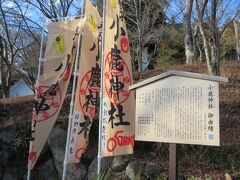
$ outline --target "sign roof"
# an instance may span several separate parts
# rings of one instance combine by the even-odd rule
[[[226,77],[218,76],[203,74],[189,72],[183,71],[179,71],[171,70],[153,77],[140,82],[132,85],[128,88],[131,90],[136,89],[140,87],[144,86],[159,80],[166,78],[170,76],[179,76],[193,78],[198,79],[211,81],[224,82],[228,82],[228,78]]]

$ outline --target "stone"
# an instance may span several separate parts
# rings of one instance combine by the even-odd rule
[[[127,165],[126,170],[126,175],[127,175],[129,179],[134,180],[140,179],[141,175],[142,177],[142,173],[144,166],[143,160],[142,162],[140,159],[136,159],[134,160]]]
[[[120,172],[114,171],[113,172],[112,170],[111,175],[109,179],[118,180],[130,180],[127,176],[125,171]]]
[[[4,168],[4,167],[0,165],[0,180],[1,178],[2,176],[3,178]]]
[[[157,178],[160,173],[162,168],[161,167],[160,165],[152,163],[149,163],[145,166],[144,171],[144,175],[146,179],[153,180]]]
[[[53,180],[57,180],[59,179],[54,163],[52,158],[51,158],[45,162],[41,168],[40,166],[40,171],[39,169],[41,175],[43,178],[44,179]]]
[[[98,161],[97,156],[91,163],[88,170],[88,174],[87,176],[88,180],[92,180],[97,177],[97,169]],[[112,162],[112,157],[104,157],[106,158],[102,158],[101,162],[102,170],[104,170],[106,168],[110,167],[110,166]]]
[[[54,161],[54,163],[58,173],[60,176],[61,177],[63,165],[64,158],[65,152],[65,147],[67,134],[65,130],[63,129],[57,128],[53,128],[53,129],[47,141],[51,151]]]
[[[65,129],[57,128],[53,128],[53,129],[48,139],[48,144],[52,153],[53,158],[54,162],[59,178],[63,177],[62,176],[63,170],[63,163],[65,154],[65,150],[67,133]],[[66,179],[66,180],[85,179],[87,174],[87,169],[86,165],[80,162],[79,164],[67,164]]]
[[[89,165],[91,164],[91,163],[97,155],[98,154],[98,150],[97,147],[95,148],[87,149],[87,151],[86,152],[82,154],[81,159],[81,161]]]
[[[16,131],[15,129],[11,128],[4,128],[6,129],[1,129],[0,132],[0,140],[8,144],[12,143],[14,139]]]
[[[120,156],[115,156],[113,159],[112,164],[111,166],[113,171],[117,171],[120,172],[125,170],[128,163],[128,159],[124,158],[126,157]]]
[[[16,133],[15,129],[11,128],[7,128],[5,129],[1,129],[0,132],[0,163],[6,166],[8,166],[7,165],[9,161],[8,161],[14,153],[14,149],[13,145],[15,134]]]
[[[16,171],[17,170],[7,168],[6,170],[5,168],[3,175],[2,180],[17,180],[20,178],[16,176],[18,175]]]

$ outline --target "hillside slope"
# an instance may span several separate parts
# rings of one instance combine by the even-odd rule
[[[215,179],[223,179],[225,173],[228,172],[237,179],[240,178],[240,100],[240,63],[238,62],[221,63],[221,75],[230,78],[230,83],[220,83],[220,115],[221,137],[221,147],[207,147],[201,146],[181,145],[179,146],[180,160],[179,164],[180,170],[180,176],[185,178],[193,176],[196,177],[204,177],[207,175]],[[0,116],[0,132],[7,129],[17,129],[18,125],[26,123],[30,124],[32,107],[32,96],[28,96],[26,97],[20,97],[5,99],[6,100],[0,99],[0,107],[4,106],[9,110],[6,116]],[[168,163],[167,162],[168,154],[167,145],[159,143],[136,143],[135,157],[148,161],[162,163],[163,173],[167,174]],[[174,66],[164,67],[160,69],[144,72],[139,75],[139,81],[146,79],[164,72],[168,70],[179,70],[202,73],[206,73],[206,67],[203,65],[197,65],[187,66]],[[65,101],[56,125],[66,128],[68,119],[69,101],[69,96]],[[90,136],[95,136],[97,133],[97,129],[93,129]],[[26,170],[26,164],[22,163],[22,169]],[[96,137],[94,137],[95,143],[97,143]],[[0,162],[0,169],[2,168]],[[28,132],[24,134],[30,134]],[[27,154],[27,148],[25,148]]]

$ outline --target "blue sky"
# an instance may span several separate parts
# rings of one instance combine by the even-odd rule
[[[28,5],[28,3],[24,3],[19,1],[15,1],[17,2],[21,5],[22,9],[25,13],[26,10],[26,15],[29,19],[38,24],[39,24],[41,27],[46,19],[46,18],[41,11],[32,5]],[[84,0],[73,0],[73,2],[71,6],[69,11],[68,16],[74,16],[78,14],[80,6],[81,8],[83,1]],[[12,1],[14,0],[3,0],[3,6],[6,10],[8,12],[16,10],[18,11],[17,5]],[[55,0],[55,5],[59,10],[60,8],[60,0]],[[36,3],[35,0],[30,1],[37,5],[37,1]],[[34,23],[29,23],[33,26],[35,26]],[[48,6],[46,3],[45,6]],[[61,17],[61,15],[58,16]],[[29,20],[28,22],[30,22]]]

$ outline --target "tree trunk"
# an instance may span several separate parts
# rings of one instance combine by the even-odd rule
[[[219,49],[218,45],[215,44],[211,46],[211,58],[213,63],[212,64],[211,68],[212,70],[212,74],[215,75],[220,75],[219,66],[219,62],[220,58],[219,53]]]
[[[204,59],[204,52],[202,47],[199,42],[200,41],[196,42],[199,54],[198,61],[199,63],[203,63]]]
[[[205,56],[207,64],[209,74],[213,74],[212,70],[212,66],[210,54],[209,50],[210,48],[208,43],[207,38],[204,31],[202,23],[199,21],[199,28],[200,32],[203,42],[204,46],[203,46],[205,54]]]
[[[238,60],[240,60],[240,50],[239,35],[239,23],[238,22],[234,22],[235,36],[236,42],[237,56]]]
[[[139,74],[142,70],[142,45],[143,47],[142,43],[143,45],[142,38],[141,31],[139,31],[139,35],[140,33],[139,38],[139,43],[138,58],[138,72]]]
[[[194,29],[193,41],[194,43],[194,49],[195,57],[198,63],[203,63],[204,59],[204,54],[203,49],[200,43],[200,39],[199,28],[198,24],[195,24]]]
[[[198,0],[195,0],[196,7],[196,11],[198,15],[198,23],[199,29],[203,42],[204,46],[204,50],[209,74],[216,75],[220,75],[220,67],[220,45],[219,41],[221,34],[220,36],[219,30],[217,24],[217,8],[219,1],[217,0],[211,0],[211,5],[210,18],[208,18],[208,22],[210,22],[209,24],[203,20],[205,10],[209,1],[207,0],[202,1],[202,5],[201,9],[200,9]]]
[[[7,73],[6,71],[4,75],[2,74],[3,75],[2,80],[3,96],[6,98],[10,97],[9,96],[10,87],[11,85],[12,75],[10,67],[7,67]]]
[[[9,81],[9,77],[4,77],[4,80],[2,82],[3,93],[3,97],[8,98],[9,97],[9,93],[10,87],[9,87],[7,82]]]
[[[195,57],[193,41],[192,31],[191,22],[191,17],[193,4],[193,0],[185,0],[185,8],[183,13],[184,17],[184,23],[183,21],[184,31],[184,36],[185,36],[184,40],[185,46],[186,64],[191,64],[195,61]]]
[[[217,0],[212,0],[211,9],[211,23],[212,39],[210,40],[211,48],[212,67],[212,71],[213,75],[220,75],[219,67],[220,65],[220,54],[219,35],[217,25]]]

